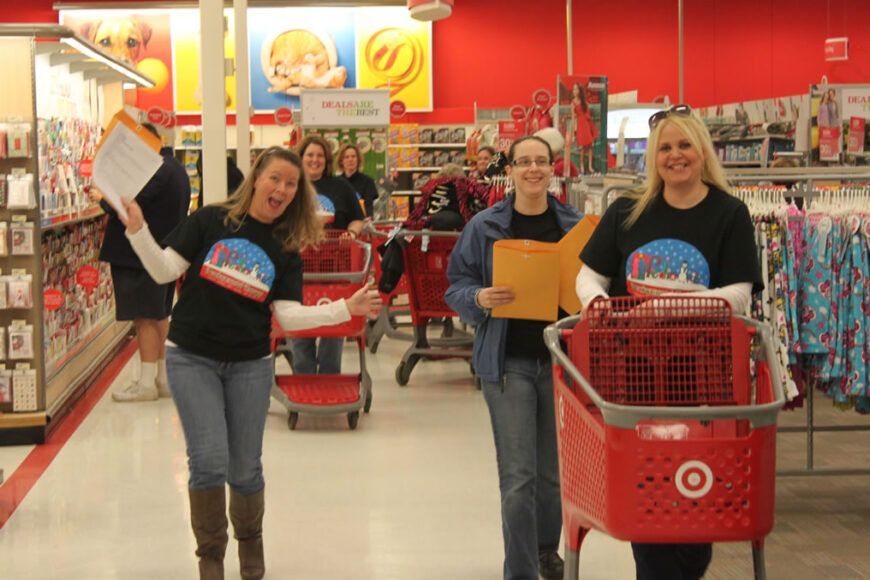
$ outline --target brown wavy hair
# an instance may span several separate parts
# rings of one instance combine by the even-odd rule
[[[357,172],[361,172],[364,165],[364,158],[359,146],[354,143],[346,142],[341,145],[336,156],[336,167],[340,172],[344,173],[343,161],[343,156],[348,149],[355,150],[358,160]]]
[[[323,150],[325,158],[325,165],[321,178],[332,175],[333,161],[333,155],[329,144],[320,134],[312,133],[303,138],[296,147],[296,151],[299,157],[302,158],[307,148],[312,144],[320,146]]]
[[[259,154],[244,181],[226,200],[211,205],[226,209],[225,224],[238,230],[247,216],[254,194],[254,184],[268,164],[274,159],[286,161],[296,167],[300,173],[296,194],[282,215],[272,223],[272,234],[286,252],[300,252],[309,246],[316,245],[323,236],[323,226],[316,214],[316,193],[305,175],[300,157],[294,152],[282,147],[272,147]]]

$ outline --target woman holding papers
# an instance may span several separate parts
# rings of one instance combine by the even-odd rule
[[[551,361],[541,333],[548,321],[492,317],[492,308],[512,303],[516,295],[511,287],[493,285],[493,245],[499,239],[529,239],[544,242],[557,242],[578,223],[582,216],[576,209],[559,201],[547,191],[552,172],[553,156],[549,145],[537,136],[519,138],[508,151],[508,171],[516,193],[476,215],[465,227],[451,256],[447,271],[450,284],[445,296],[448,303],[464,320],[476,326],[472,363],[482,382],[482,388],[490,413],[496,449],[500,485],[505,556],[504,579],[537,578],[539,574],[547,580],[562,578],[563,563],[557,552],[562,524]],[[559,282],[542,280],[542,284]]]
[[[717,159],[709,132],[687,105],[678,105],[652,115],[649,121],[651,132],[648,143],[646,163],[649,173],[646,183],[638,190],[617,199],[608,209],[580,255],[584,264],[577,278],[577,294],[584,305],[598,297],[690,292],[694,295],[720,297],[727,300],[735,313],[743,313],[749,304],[752,289],[762,286],[754,239],[754,230],[747,207],[729,193],[723,170]],[[712,544],[644,544],[632,543],[638,579],[698,579],[702,577],[712,557]]]
[[[315,197],[298,156],[284,148],[273,147],[260,154],[242,185],[225,202],[209,205],[191,215],[162,242],[168,247],[162,249],[153,238],[136,202],[125,203],[129,218],[125,221],[127,237],[150,275],[160,284],[185,276],[171,320],[167,348],[167,365],[171,390],[185,434],[190,472],[189,487],[191,522],[198,547],[200,578],[224,578],[223,561],[227,540],[225,485],[230,485],[229,513],[238,540],[242,579],[262,578],[265,572],[262,537],[264,486],[261,459],[262,443],[273,378],[269,335],[273,316],[288,331],[338,323],[379,308],[378,292],[362,289],[348,299],[319,306],[302,306],[302,262],[298,252],[319,240],[323,229],[315,210]]]

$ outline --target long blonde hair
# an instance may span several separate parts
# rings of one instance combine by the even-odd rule
[[[296,194],[282,215],[272,223],[272,234],[286,252],[299,252],[311,245],[316,245],[323,236],[323,226],[316,214],[316,193],[304,173],[300,157],[296,153],[281,147],[272,147],[260,153],[241,185],[224,201],[209,205],[226,209],[225,225],[239,229],[249,211],[254,193],[254,184],[268,164],[274,158],[289,162],[299,170],[299,179]]]
[[[670,115],[661,120],[651,132],[647,144],[645,156],[647,179],[639,188],[625,194],[628,198],[636,200],[624,224],[625,229],[629,229],[639,218],[650,204],[663,193],[664,182],[656,167],[656,156],[662,130],[669,125],[674,125],[683,133],[695,149],[703,154],[701,181],[730,194],[730,189],[723,169],[716,155],[710,134],[703,122],[693,113],[688,116]]]

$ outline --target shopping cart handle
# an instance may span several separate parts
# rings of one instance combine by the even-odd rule
[[[753,428],[775,425],[778,412],[785,403],[785,395],[781,379],[779,364],[774,350],[771,331],[768,325],[741,316],[737,317],[758,334],[761,346],[760,353],[761,359],[769,365],[774,399],[771,403],[745,405],[680,407],[657,406],[623,405],[606,401],[581,373],[561,347],[560,340],[564,332],[574,328],[580,319],[579,315],[565,318],[544,328],[544,340],[552,356],[554,364],[561,365],[576,384],[583,389],[585,394],[601,411],[605,424],[626,429],[634,429],[639,422],[649,420],[709,420],[740,419],[750,421]]]

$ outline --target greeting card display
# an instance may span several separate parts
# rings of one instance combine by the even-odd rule
[[[8,244],[8,224],[5,222],[0,222],[0,257],[8,256],[9,251]]]
[[[0,371],[0,403],[7,403],[12,401],[12,395],[11,391],[12,387],[11,383],[12,379],[12,374],[11,370],[4,369]],[[4,359],[5,357],[5,351],[4,353]]]
[[[34,175],[27,173],[21,174],[9,174],[6,179],[7,183],[7,208],[11,210],[31,209],[36,207],[36,197],[34,185]]]
[[[31,308],[33,304],[32,293],[32,275],[27,274],[10,277],[7,283],[7,308],[12,309],[27,309]]]
[[[8,358],[12,360],[21,360],[32,359],[34,355],[33,346],[33,325],[11,325],[8,329]]]
[[[10,229],[12,242],[11,247],[11,255],[34,255],[34,224],[31,222],[24,222],[22,223],[13,223]]]

